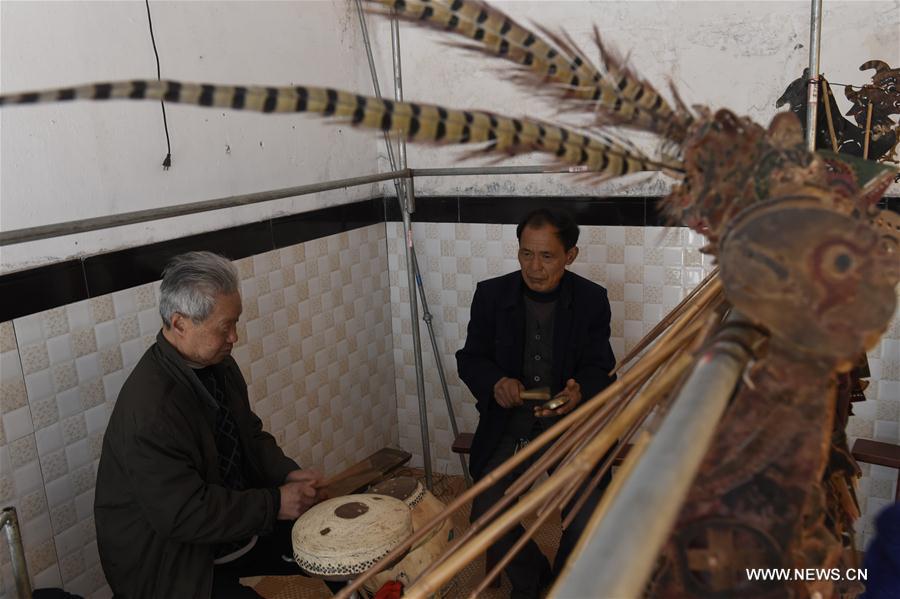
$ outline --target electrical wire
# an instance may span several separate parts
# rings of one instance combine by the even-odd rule
[[[145,0],[150,36],[156,62],[157,72],[157,79],[161,81],[161,75],[160,62],[153,29],[149,0]],[[171,167],[171,146],[167,123],[166,111],[164,101],[160,101],[167,147],[167,153],[162,165],[165,171]]]

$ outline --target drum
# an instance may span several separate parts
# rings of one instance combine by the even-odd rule
[[[411,548],[408,554],[392,568],[383,571],[365,583],[364,588],[374,594],[386,581],[397,580],[408,586],[441,554],[455,535],[451,521],[448,517],[428,535]],[[413,530],[417,531],[433,518],[444,510],[445,506],[413,477],[398,477],[372,486],[370,492],[392,497],[402,501],[408,506],[411,512]]]
[[[323,501],[306,511],[295,523],[292,530],[293,557],[302,570],[315,577],[338,581],[349,580],[366,570],[396,547],[413,532],[411,511],[404,502],[389,496],[374,494],[355,494]]]

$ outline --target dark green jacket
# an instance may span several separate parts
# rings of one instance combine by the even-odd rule
[[[282,452],[271,435],[263,431],[260,419],[250,410],[246,384],[235,361],[230,356],[217,366],[226,382],[226,396],[238,426],[246,460],[249,491],[232,491],[221,485],[214,434],[215,402],[175,349],[160,333],[127,379],[119,395],[106,431],[98,471],[94,509],[100,558],[106,578],[117,598],[193,599],[210,597],[213,569],[213,547],[218,543],[245,539],[272,531],[280,507],[278,489],[289,472],[299,467]]]

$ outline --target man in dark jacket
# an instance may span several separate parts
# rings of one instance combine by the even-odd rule
[[[616,362],[609,342],[611,313],[605,288],[566,270],[577,256],[578,227],[568,214],[543,208],[527,215],[518,227],[520,271],[478,283],[474,296],[465,346],[456,353],[459,374],[474,396],[480,416],[470,453],[470,473],[478,481],[585,399],[592,397],[613,382],[609,374]],[[553,579],[549,562],[531,540],[505,569],[513,587],[513,597],[533,598]],[[558,574],[609,479],[600,484],[563,534],[554,569]],[[539,453],[474,500],[471,515],[472,522],[486,512],[503,495],[512,482],[540,457]],[[522,391],[549,386],[552,395],[567,401],[556,410],[541,409],[519,399]],[[487,550],[489,562],[495,562],[509,551],[523,531],[520,525]]]
[[[245,380],[230,353],[237,340],[236,325],[242,309],[236,270],[226,258],[207,252],[193,252],[177,257],[167,266],[162,280],[160,310],[164,327],[123,385],[106,431],[99,465],[94,508],[101,565],[116,597],[173,599],[260,597],[253,590],[238,584],[239,576],[301,573],[298,567],[280,557],[291,554],[290,523],[319,500],[320,473],[302,469],[284,454],[250,408]]]

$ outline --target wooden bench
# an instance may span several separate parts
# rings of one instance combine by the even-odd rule
[[[898,479],[895,494],[895,501],[900,501],[900,446],[884,442],[865,439],[858,439],[853,443],[852,454],[855,459],[860,462],[878,465],[898,470]]]
[[[459,454],[469,454],[471,449],[471,444],[474,437],[474,433],[459,433],[455,439],[451,447],[452,452]]]
[[[412,457],[410,453],[402,450],[387,448],[383,448],[361,461],[339,473],[323,481],[323,487],[329,497],[336,497],[364,491],[370,485],[386,477],[392,472],[408,462]]]

